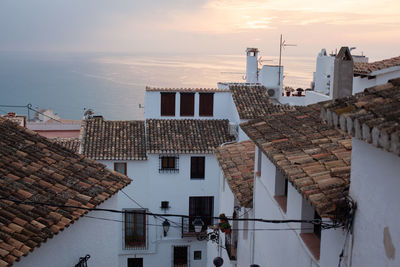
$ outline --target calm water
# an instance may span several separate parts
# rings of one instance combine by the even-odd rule
[[[34,53],[4,53],[0,54],[0,105],[24,105],[31,103],[34,107],[51,108],[63,118],[78,119],[82,117],[84,108],[93,108],[96,114],[101,114],[107,119],[113,120],[122,119],[142,119],[144,110],[139,108],[139,104],[144,104],[145,85],[160,87],[217,87],[216,82],[223,81],[243,82],[243,77],[245,70],[245,56],[231,55],[161,55],[93,54],[56,54]],[[286,57],[283,62],[285,69],[285,77],[284,84],[296,87],[308,87],[315,69],[315,58]],[[15,109],[0,107],[0,115],[12,110],[21,113],[26,113],[26,109]],[[264,63],[276,65],[276,61]],[[262,57],[268,59],[273,57]]]

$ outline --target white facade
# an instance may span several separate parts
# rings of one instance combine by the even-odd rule
[[[400,77],[400,66],[395,66],[370,73],[369,76],[365,77],[358,76],[353,78],[353,94],[364,91],[365,88],[369,88],[374,86],[383,84],[387,83],[390,79],[392,79]]]
[[[208,242],[208,266],[212,266],[211,264],[214,258],[219,256],[223,258],[224,262],[223,267],[228,266],[232,267],[241,266],[250,266],[251,262],[251,256],[252,236],[254,233],[251,229],[251,223],[244,221],[230,222],[233,232],[236,228],[237,240],[237,251],[236,249],[237,260],[232,260],[230,259],[226,249],[225,238],[225,234],[220,231],[220,242],[219,246],[213,242]],[[238,218],[254,218],[253,209],[251,208],[240,207],[238,202],[230,188],[228,183],[224,176],[222,171],[220,171],[220,195],[219,210],[218,214],[224,214],[229,217],[233,216],[236,207],[236,211]]]
[[[270,97],[273,98],[277,99],[281,97],[282,93],[283,70],[283,66],[280,67],[275,65],[271,66],[272,65],[263,65],[260,71],[259,80],[260,83],[267,88],[267,92]]]
[[[99,161],[112,169],[115,162],[127,162],[127,177],[133,177],[133,182],[118,194],[118,209],[122,210],[127,209],[141,209],[137,204],[138,203],[152,213],[189,214],[189,197],[196,196],[210,196],[214,197],[214,215],[217,216],[219,209],[219,167],[214,155],[206,154],[184,154],[174,155],[179,157],[179,173],[159,173],[159,154],[148,154],[148,161]],[[207,258],[207,242],[203,241],[197,241],[195,237],[182,237],[182,222],[181,218],[173,217],[167,217],[171,224],[169,231],[166,237],[163,236],[163,231],[161,226],[164,219],[148,216],[148,224],[152,224],[147,227],[147,249],[125,249],[123,245],[123,229],[121,228],[118,233],[119,239],[118,243],[119,267],[126,267],[128,258],[143,258],[143,266],[172,266],[173,258],[173,250],[174,246],[188,246],[188,257],[190,266],[206,266]],[[190,179],[190,158],[193,156],[205,156],[205,179]],[[166,210],[161,209],[161,201],[169,201],[170,208]],[[201,260],[194,260],[194,251],[201,251]],[[137,203],[127,197],[124,193],[133,198]]]
[[[27,257],[22,257],[20,261],[13,264],[16,267],[68,267],[75,266],[78,262],[80,257],[85,257],[88,253],[91,257],[88,261],[88,266],[105,267],[114,266],[118,259],[118,248],[120,244],[116,237],[120,235],[121,218],[121,214],[97,211],[91,211],[54,237],[41,244],[41,246],[28,254]],[[96,208],[111,209],[117,209],[118,197],[115,195]],[[84,216],[90,216],[99,218],[101,219],[90,218]],[[106,221],[108,220],[116,220],[114,221]]]
[[[358,207],[356,213],[354,225],[353,246],[349,256],[349,261],[352,260],[352,266],[400,266],[400,231],[399,220],[400,215],[399,210],[400,196],[398,192],[400,185],[399,172],[400,174],[400,158],[394,154],[384,151],[357,139],[353,138],[352,145],[352,157],[350,194],[356,202]]]

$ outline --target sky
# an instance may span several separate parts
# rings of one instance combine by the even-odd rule
[[[400,0],[336,0],[332,1],[314,0],[152,0],[144,1],[124,0],[0,0],[0,51],[44,51],[67,52],[102,52],[148,54],[166,53],[219,54],[243,54],[246,47],[257,47],[266,55],[277,55],[279,51],[279,37],[282,33],[287,43],[296,44],[296,47],[287,47],[284,52],[289,56],[316,56],[323,47],[329,52],[338,49],[342,46],[357,47],[356,53],[365,53],[372,61],[400,55]]]

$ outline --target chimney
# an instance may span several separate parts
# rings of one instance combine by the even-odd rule
[[[258,54],[259,52],[257,48],[247,48],[246,51],[247,56],[246,65],[246,83],[257,83],[258,81]]]
[[[339,52],[336,56],[334,62],[333,90],[332,95],[333,99],[341,98],[352,95],[353,83],[353,71],[354,65],[352,56],[348,47],[342,47]]]

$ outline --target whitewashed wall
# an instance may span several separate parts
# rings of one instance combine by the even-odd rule
[[[118,251],[119,245],[118,238],[120,231],[121,222],[107,221],[85,217],[84,216],[57,235],[43,243],[40,247],[29,253],[27,257],[23,257],[21,261],[14,264],[13,266],[20,267],[71,267],[78,263],[79,258],[89,254],[91,257],[88,262],[89,266],[104,267],[114,266],[118,259]],[[104,218],[115,220],[120,220],[120,214],[116,214],[107,212],[91,211],[87,215],[95,217]],[[112,209],[117,209],[117,196],[113,196],[102,204],[97,208]]]
[[[280,267],[289,266],[337,266],[339,259],[339,255],[344,243],[344,232],[341,230],[323,230],[321,234],[321,256],[319,261],[315,259],[308,248],[299,235],[301,231],[300,228],[311,228],[309,226],[298,223],[278,224],[256,223],[254,229],[294,229],[274,231],[263,230],[255,231],[255,248],[254,263],[264,266],[275,266]],[[254,214],[255,218],[280,219],[286,220],[291,219],[305,219],[302,216],[302,210],[307,211],[313,216],[313,210],[310,205],[294,187],[290,183],[288,184],[287,207],[287,212],[284,213],[274,198],[275,192],[275,182],[276,168],[272,162],[262,153],[261,162],[261,176],[255,178],[255,195]],[[256,167],[257,165],[257,159],[258,147],[256,150]],[[308,232],[313,230],[303,232]]]
[[[218,216],[219,206],[219,167],[214,155],[183,154],[179,155],[179,173],[159,173],[159,154],[148,154],[148,161],[128,161],[127,168],[127,175],[134,180],[124,191],[142,206],[154,213],[165,213],[160,207],[162,201],[168,201],[171,208],[166,211],[167,213],[182,214],[188,215],[189,209],[189,196],[214,196],[214,215]],[[206,266],[207,258],[207,242],[203,241],[198,241],[194,238],[181,238],[181,228],[176,226],[182,223],[180,218],[170,218],[171,224],[167,237],[163,237],[162,226],[162,219],[155,219],[149,216],[149,223],[157,225],[148,227],[148,250],[127,250],[123,249],[122,234],[122,225],[118,231],[119,240],[118,243],[119,267],[126,267],[128,258],[140,257],[143,258],[144,266],[171,266],[173,255],[173,246],[180,245],[185,245],[190,246],[190,266]],[[190,156],[205,156],[205,179],[190,179]],[[119,193],[118,198],[118,209],[137,208],[139,207],[123,193]],[[193,253],[196,249],[202,251],[202,260],[193,260]],[[115,161],[101,161],[112,169]]]
[[[400,67],[394,67],[380,71],[382,73],[375,76],[377,77],[373,79],[368,79],[368,77],[363,78],[359,77],[354,77],[353,80],[353,94],[358,93],[363,91],[367,88],[378,85],[386,83],[391,79],[398,78],[400,77]]]
[[[400,207],[399,209],[400,197],[399,191],[400,185],[400,158],[394,154],[384,151],[357,139],[353,138],[350,194],[357,203],[358,207],[356,214],[354,226],[354,243],[352,255],[353,266],[400,266]]]
[[[208,117],[199,116],[199,94],[197,91],[195,94],[195,111],[194,116],[188,117],[180,117],[180,93],[176,91],[175,104],[175,116],[161,116],[161,93],[152,91],[146,91],[145,104],[145,119],[185,119],[227,119],[234,122],[234,118],[233,109],[234,109],[232,97],[230,92],[218,92],[214,93],[214,116]]]
[[[220,232],[220,243],[222,247],[218,247],[215,243],[208,242],[208,260],[209,266],[213,266],[210,265],[215,257],[220,256],[223,258],[224,262],[223,266],[229,266],[233,267],[238,266],[250,266],[251,262],[251,253],[250,249],[251,245],[250,231],[251,225],[247,222],[239,221],[236,229],[239,229],[238,232],[237,260],[230,260],[228,255],[226,249],[224,249],[225,243],[225,233]],[[233,215],[235,203],[237,202],[233,193],[230,188],[228,183],[224,177],[223,173],[224,172],[220,171],[220,195],[219,214],[223,213],[229,217]],[[239,218],[252,218],[253,214],[252,209],[242,207],[237,213]],[[230,222],[232,229],[234,229],[232,224],[234,223]],[[246,231],[244,229],[250,229]]]

